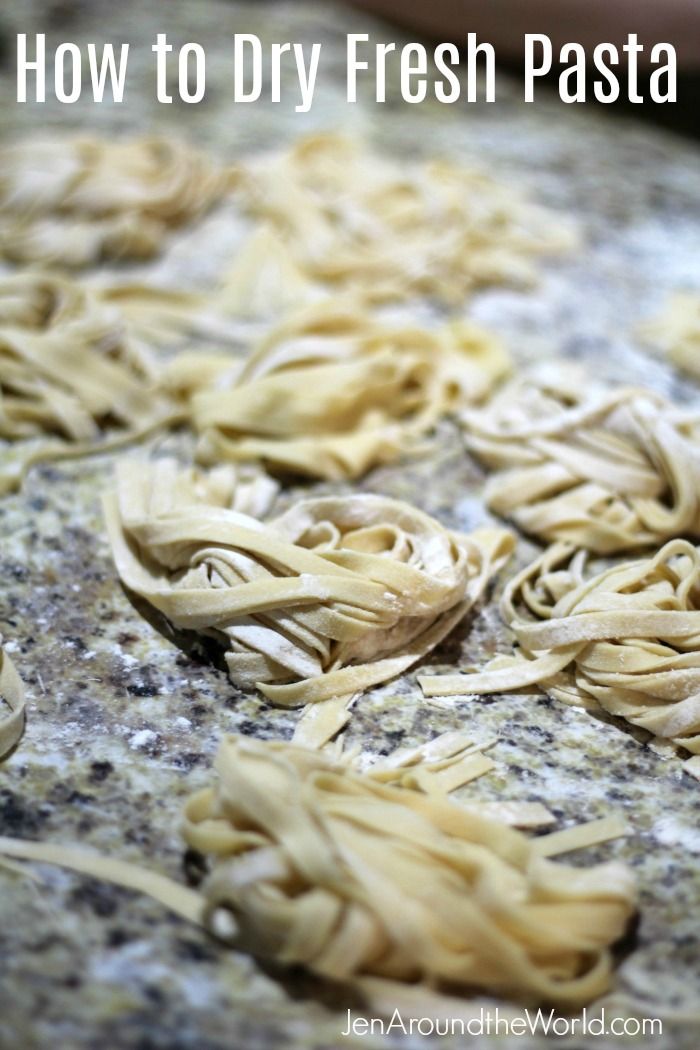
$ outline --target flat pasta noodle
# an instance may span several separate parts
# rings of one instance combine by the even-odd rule
[[[84,138],[21,141],[0,149],[0,230],[3,255],[14,262],[48,264],[79,268],[107,259],[149,259],[160,251],[170,230],[200,216],[225,195],[230,186],[230,173],[187,144],[155,137],[118,141]]]
[[[662,352],[678,368],[688,373],[696,378],[700,378],[700,292],[677,292],[670,297],[660,313],[639,327],[638,333],[646,343]]]
[[[531,284],[536,276],[535,257],[565,252],[577,242],[572,225],[550,211],[533,205],[512,187],[498,183],[487,173],[445,162],[392,162],[363,148],[360,143],[340,135],[322,134],[302,139],[281,156],[240,165],[236,174],[237,191],[247,210],[273,225],[283,235],[299,265],[314,279],[335,288],[352,289],[369,302],[401,301],[417,294],[432,297],[454,307],[476,288],[493,284]]]
[[[145,347],[129,334],[118,311],[102,302],[96,294],[70,280],[37,270],[0,278],[0,438],[19,446],[15,465],[9,455],[0,475],[0,490],[17,486],[27,465],[41,459],[61,458],[107,447],[111,439],[133,439],[171,421],[180,414],[175,404],[158,390],[158,367]],[[27,442],[38,438],[45,439],[37,446]]]
[[[374,495],[357,495],[301,500],[283,515],[264,521],[226,505],[236,484],[225,490],[226,467],[218,468],[216,491],[209,475],[181,470],[170,460],[124,462],[118,466],[117,490],[105,498],[106,517],[117,571],[124,585],[161,611],[176,627],[211,634],[226,645],[226,660],[232,682],[246,688],[256,687],[277,704],[297,706],[354,694],[400,674],[438,644],[482,595],[490,578],[512,551],[514,537],[503,529],[482,529],[468,536],[450,532],[429,516],[401,502]]]
[[[700,755],[693,755],[692,757],[686,760],[683,764],[684,771],[696,779],[700,780]]]
[[[14,665],[10,658],[3,648],[1,634],[0,636],[0,759],[4,758],[15,746],[21,737],[24,729],[26,701],[24,686]]]
[[[556,544],[508,583],[501,604],[503,618],[514,633],[520,650],[514,657],[498,657],[480,673],[445,676],[422,676],[419,680],[426,696],[505,692],[537,684],[552,697],[571,703],[597,707],[700,755],[700,550],[681,539],[670,541],[653,556],[623,563],[586,577],[582,552],[574,553],[569,545]]]
[[[386,784],[292,744],[227,736],[216,760],[217,784],[194,795],[186,806],[185,840],[211,863],[202,888],[206,901],[205,922],[220,935],[229,927],[233,946],[288,965],[302,964],[318,975],[346,982],[373,976],[438,989],[444,984],[468,993],[478,989],[523,1000],[583,1005],[607,990],[612,975],[610,947],[622,936],[636,904],[632,873],[618,863],[578,869],[544,859],[526,836],[442,798]]]
[[[491,510],[513,520],[520,528],[546,542],[563,541],[600,553],[614,553],[658,543],[681,534],[700,536],[700,416],[684,413],[655,393],[637,388],[601,388],[581,371],[562,365],[516,380],[502,388],[484,408],[465,409],[461,416],[467,448],[495,474],[486,485],[485,498]]]
[[[279,318],[322,297],[324,293],[316,287],[295,260],[287,244],[270,224],[264,223],[256,227],[241,247],[231,266],[223,273],[221,281],[213,296],[215,306],[223,313],[250,320]]]
[[[190,407],[192,425],[199,435],[198,458],[202,462],[257,460],[275,468],[332,480],[358,477],[374,465],[396,458],[429,431],[443,415],[482,400],[511,368],[508,355],[496,337],[468,322],[458,322],[433,331],[412,325],[389,325],[376,321],[353,300],[334,298],[296,311],[276,326],[242,364],[225,357],[187,352],[176,357],[167,370],[168,389]]]
[[[364,756],[341,755],[347,762],[381,782],[421,791],[427,794],[445,796],[494,769],[496,763],[482,753],[496,743],[495,738],[478,743],[473,743],[462,730],[444,732],[427,743],[407,748],[398,749],[385,759],[376,760],[369,766],[365,765]],[[504,823],[517,823],[519,816],[517,803],[510,803],[510,810],[503,809]],[[478,810],[480,803],[474,802],[471,809]]]

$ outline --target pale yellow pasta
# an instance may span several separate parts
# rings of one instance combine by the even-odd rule
[[[231,176],[196,150],[178,141],[150,138],[117,141],[84,138],[25,141],[0,149],[0,250],[12,261],[81,267],[108,258],[150,258],[161,249],[169,230],[201,215],[227,192]]]
[[[599,553],[612,553],[654,544],[681,534],[700,536],[700,416],[685,413],[651,391],[633,388],[602,388],[584,373],[562,366],[508,383],[484,408],[466,409],[461,415],[467,448],[495,474],[486,484],[485,499],[490,508],[544,541],[566,541]]]
[[[680,292],[671,296],[659,315],[640,326],[639,333],[645,342],[665,353],[674,365],[700,379],[700,292]]]
[[[375,464],[396,458],[447,413],[483,399],[510,367],[509,357],[497,338],[468,322],[458,322],[436,330],[379,322],[361,309],[356,301],[336,298],[308,306],[280,322],[242,364],[226,357],[188,352],[177,357],[168,368],[168,388],[191,406],[191,421],[200,438],[197,457],[204,463],[258,459],[275,468],[327,479],[357,478]]]
[[[700,753],[700,551],[685,540],[671,540],[655,555],[620,564],[593,575],[585,575],[584,555],[565,544],[556,544],[507,584],[501,607],[503,618],[514,633],[519,649],[514,657],[498,657],[479,674],[421,676],[419,680],[426,696],[504,692],[537,684],[550,695],[565,702],[597,707],[696,753]]]
[[[213,478],[179,470],[171,460],[152,463],[126,462],[119,465],[117,490],[106,499],[107,520],[117,572],[126,586],[160,610],[176,627],[212,634],[226,645],[226,659],[232,681],[248,689],[255,686],[276,703],[295,706],[353,694],[400,674],[440,641],[482,594],[493,573],[511,552],[514,539],[502,529],[484,529],[467,536],[448,531],[432,518],[404,503],[371,494],[301,500],[280,516],[265,521],[228,506],[236,478],[226,490],[226,468],[220,467]]]
[[[416,164],[415,160],[389,160],[363,149],[356,141],[327,133],[303,139],[282,156],[242,165],[238,173],[238,193],[251,213],[273,224],[286,240],[297,262],[316,280],[357,292],[370,301],[402,300],[418,294],[429,296],[457,306],[476,287],[498,283],[531,283],[536,274],[534,258],[568,249],[575,241],[570,224],[523,199],[516,189],[500,184],[483,172],[441,161]]]
[[[69,280],[39,272],[32,271],[0,279],[0,437],[9,443],[21,442],[16,462],[7,456],[7,464],[0,472],[0,490],[20,483],[23,467],[35,460],[88,451],[105,445],[105,439],[127,439],[151,430],[177,414],[174,405],[158,391],[157,366],[143,346],[131,338],[118,311],[104,303],[90,291]],[[31,438],[55,439],[36,446],[22,443]]]
[[[409,991],[423,1012],[464,1011],[463,1000],[444,998],[441,984],[462,995],[484,990],[524,1000],[580,1005],[604,992],[611,978],[611,950],[635,908],[635,887],[630,873],[619,863],[573,869],[544,859],[623,836],[628,831],[618,817],[610,816],[527,840],[507,825],[542,826],[553,819],[543,807],[525,803],[450,802],[444,777],[456,771],[464,784],[463,764],[477,754],[461,732],[450,732],[410,749],[394,753],[361,771],[348,754],[336,759],[292,744],[226,737],[218,751],[218,784],[191,797],[185,808],[184,836],[188,845],[203,855],[208,871],[200,891],[123,860],[56,844],[0,838],[0,856],[54,864],[146,894],[189,922],[205,925],[220,939],[283,965],[302,963],[315,973],[341,980],[371,1003],[378,1013],[392,1012]],[[3,859],[1,866],[22,869]]]
[[[617,863],[577,869],[547,860],[524,835],[437,796],[395,787],[294,745],[229,736],[223,740],[216,763],[218,783],[192,797],[187,806],[184,833],[188,845],[208,858],[211,867],[202,888],[206,901],[205,921],[219,935],[229,930],[233,946],[284,964],[302,964],[324,977],[347,982],[371,976],[438,989],[442,983],[469,993],[478,989],[527,1001],[545,1001],[579,1007],[607,990],[612,973],[610,947],[621,937],[636,905],[632,873]]]
[[[213,287],[201,290],[172,289],[139,283],[112,283],[100,285],[99,295],[104,302],[117,306],[131,329],[150,344],[174,344],[184,333],[206,337],[208,346],[214,341],[237,345],[249,345],[251,337],[261,326],[272,324],[299,307],[320,299],[323,295],[304,275],[292,259],[286,246],[270,227],[261,226],[252,233],[242,245],[232,265],[224,272]],[[195,385],[205,385],[209,374],[209,362],[213,361],[224,368],[232,364],[232,353],[200,350],[186,358],[191,364],[191,378]],[[180,369],[177,377],[184,389],[189,389],[190,378],[185,379]],[[208,362],[202,376],[202,361]]]
[[[24,686],[10,658],[4,650],[2,644],[2,637],[0,634],[0,760],[18,743],[24,729],[26,700]]]

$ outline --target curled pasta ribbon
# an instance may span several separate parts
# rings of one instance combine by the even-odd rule
[[[676,367],[700,379],[700,294],[688,292],[672,295],[659,316],[640,326],[639,333],[646,342],[662,351]]]
[[[216,762],[217,784],[193,796],[186,807],[185,841],[210,860],[210,871],[202,887],[206,901],[205,922],[221,935],[230,916],[234,946],[285,964],[302,964],[323,977],[346,981],[369,976],[486,991],[525,1000],[581,1005],[607,990],[611,973],[610,946],[621,937],[635,907],[632,873],[617,862],[579,869],[545,859],[523,834],[461,808],[447,799],[391,786],[294,745],[229,736],[223,740]]]
[[[521,650],[516,657],[498,657],[480,674],[419,678],[426,696],[506,691],[538,684],[550,695],[565,702],[598,707],[696,753],[700,753],[700,551],[684,540],[673,540],[652,557],[623,563],[586,579],[583,554],[562,543],[553,546],[507,585],[502,601],[502,616],[514,633]],[[529,612],[535,619],[519,612],[520,607]]]
[[[490,509],[513,520],[519,527],[545,541],[564,541],[602,554],[655,544],[683,533],[700,535],[700,417],[688,417],[652,392],[630,388],[590,390],[590,381],[562,367],[542,376],[515,381],[501,390],[485,408],[467,409],[462,413],[467,448],[497,474],[486,484],[485,499]]]
[[[456,323],[437,331],[385,325],[374,321],[352,301],[334,300],[305,308],[277,326],[242,365],[225,358],[186,353],[173,360],[167,377],[171,391],[191,401],[192,423],[201,436],[197,454],[203,463],[259,459],[268,465],[326,479],[356,478],[378,463],[393,459],[429,430],[443,414],[483,399],[510,367],[509,358],[497,338],[469,323]]]
[[[12,662],[2,646],[2,636],[0,636],[0,705],[4,704],[9,710],[9,715],[0,709],[0,759],[4,758],[18,742],[22,735],[25,723],[25,710],[26,704],[24,686]]]
[[[446,530],[437,521],[403,503],[370,494],[302,500],[281,516],[265,521],[224,505],[225,487],[213,491],[211,478],[180,472],[172,461],[162,460],[154,464],[122,463],[118,469],[117,491],[106,499],[106,515],[117,571],[126,586],[156,607],[177,627],[212,634],[227,645],[226,659],[232,681],[244,687],[256,687],[278,704],[297,706],[357,692],[399,675],[441,640],[482,594],[491,576],[513,549],[513,536],[501,529],[484,529],[466,537]],[[227,477],[222,466],[216,478]]]
[[[576,242],[572,230],[561,219],[523,199],[515,189],[499,184],[485,173],[439,161],[418,165],[404,162],[392,163],[362,149],[356,141],[329,133],[303,139],[277,161],[268,159],[240,168],[237,187],[248,210],[274,225],[284,236],[299,264],[316,280],[360,293],[367,301],[379,302],[426,295],[455,306],[479,286],[503,283],[530,284],[536,275],[533,258],[566,250]]]
[[[11,261],[60,264],[80,268],[105,258],[150,258],[160,250],[169,229],[189,222],[209,209],[228,190],[230,177],[197,151],[177,141],[152,138],[116,142],[93,139],[72,139],[22,142],[0,150],[0,226],[3,252]]]
[[[23,468],[37,459],[56,458],[106,447],[105,438],[129,439],[157,427],[177,414],[172,404],[158,392],[156,366],[142,346],[128,336],[118,311],[102,303],[95,294],[64,278],[37,272],[29,272],[0,279],[0,437],[10,442],[52,436],[59,440],[38,447],[22,448],[20,463]],[[15,486],[21,478],[21,469],[13,470],[11,464],[0,472],[0,489]]]

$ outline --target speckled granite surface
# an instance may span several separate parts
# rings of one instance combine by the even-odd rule
[[[399,154],[442,152],[479,161],[553,205],[578,215],[587,238],[585,251],[548,269],[534,292],[489,291],[472,302],[473,314],[501,332],[519,362],[563,352],[614,378],[641,380],[689,400],[700,393],[634,346],[629,328],[677,284],[700,284],[700,153],[678,139],[548,101],[526,108],[503,79],[497,106],[348,107],[342,102],[344,33],[371,23],[330,5],[97,2],[80,4],[22,4],[1,14],[6,25],[63,39],[133,41],[126,105],[19,107],[8,71],[0,83],[1,136],[59,129],[182,132],[224,156],[279,145],[312,128],[346,127]],[[23,493],[0,501],[0,629],[29,690],[28,728],[20,747],[0,771],[0,830],[7,834],[83,845],[182,876],[178,816],[185,796],[205,783],[218,738],[226,729],[277,737],[290,734],[295,716],[237,691],[208,652],[178,648],[159,622],[131,604],[114,579],[97,500],[113,469],[113,456],[33,471]],[[225,950],[143,898],[54,869],[42,868],[40,883],[1,874],[0,1043],[2,1047],[329,1048],[340,1045],[346,1005],[306,978],[280,980],[245,957]],[[427,706],[411,674],[363,698],[349,734],[369,748],[383,750],[465,723],[479,740],[497,732],[497,770],[471,788],[477,796],[543,800],[565,824],[619,810],[628,816],[633,835],[580,857],[578,862],[619,856],[634,866],[641,888],[641,923],[618,975],[619,989],[647,1000],[649,1016],[663,1007],[666,1033],[652,1045],[695,1049],[698,1032],[671,1019],[700,1000],[700,837],[697,783],[681,773],[679,756],[623,724],[532,697],[467,700]],[[325,52],[317,102],[306,117],[264,102],[236,112],[230,102],[230,35],[237,31],[255,32],[269,40],[322,40]],[[374,471],[363,487],[411,500],[449,524],[467,528],[487,517],[479,501],[482,473],[461,451],[457,431],[445,423],[427,459]],[[209,62],[208,100],[200,107],[156,105],[148,44],[158,30],[205,45]],[[150,271],[161,280],[205,284],[241,237],[241,223],[227,209],[181,237]],[[509,645],[492,602],[464,624],[430,660],[437,668],[478,660]],[[603,1038],[570,1042],[571,1047],[619,1045]],[[525,1048],[540,1044],[521,1036],[508,1045]],[[535,549],[523,540],[518,557],[524,562]],[[485,1040],[458,1039],[454,1046],[484,1046]]]

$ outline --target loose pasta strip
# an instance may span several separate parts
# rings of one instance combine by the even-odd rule
[[[198,457],[205,463],[256,459],[278,468],[327,479],[355,478],[376,464],[396,457],[430,429],[442,415],[483,399],[510,368],[509,358],[497,338],[465,321],[434,331],[414,327],[379,324],[352,300],[337,298],[302,309],[277,325],[244,363],[186,353],[175,359],[169,371],[170,390],[191,405],[192,424],[200,435]]]
[[[524,200],[515,189],[499,184],[487,174],[438,160],[430,163],[392,162],[362,149],[358,143],[336,134],[304,138],[283,156],[243,165],[238,173],[238,190],[248,211],[274,225],[285,238],[296,260],[314,279],[338,288],[355,290],[368,301],[403,300],[419,293],[455,306],[479,286],[504,283],[531,284],[536,274],[534,258],[567,250],[576,242],[571,228],[555,215]]]
[[[382,782],[418,790],[427,794],[444,797],[494,769],[497,764],[482,752],[495,743],[495,739],[480,744],[472,743],[464,732],[454,731],[442,734],[426,744],[396,751],[387,759],[375,761],[365,772]],[[518,806],[515,802],[511,809],[503,811],[505,823],[519,822]],[[475,803],[472,808],[478,811],[479,804]],[[358,756],[356,763],[362,762],[362,756]]]
[[[686,292],[679,292],[670,297],[665,307],[658,316],[640,326],[639,333],[645,342],[663,352],[676,367],[700,379],[700,293]]]
[[[565,541],[596,552],[609,553],[655,544],[683,533],[700,537],[700,417],[688,416],[651,391],[628,388],[609,389],[598,387],[576,370],[561,366],[506,385],[485,408],[466,409],[462,415],[467,448],[496,473],[488,482],[484,496],[490,509],[513,520],[519,527],[545,541]]]
[[[2,647],[2,636],[0,636],[0,760],[17,744],[22,735],[25,722],[25,711],[26,703],[24,686],[10,658]]]
[[[550,695],[565,702],[601,708],[695,753],[700,753],[700,550],[684,540],[673,540],[651,557],[623,563],[591,576],[585,575],[583,554],[564,544],[554,545],[507,585],[501,604],[502,617],[514,632],[520,650],[515,657],[498,657],[482,673],[419,678],[426,696],[505,692],[537,684]]]
[[[12,443],[37,438],[54,438],[49,444],[29,447],[27,461],[88,451],[113,439],[129,438],[151,430],[178,413],[168,397],[159,393],[156,365],[143,346],[129,335],[118,311],[102,303],[95,294],[71,281],[36,271],[0,278],[0,438]],[[10,464],[0,472],[0,490],[19,483],[26,446],[21,445],[17,471]]]
[[[153,464],[127,462],[119,465],[117,491],[106,498],[106,516],[117,570],[124,584],[160,610],[177,627],[211,634],[227,645],[226,659],[232,682],[248,689],[255,686],[276,703],[294,706],[353,694],[400,674],[440,642],[483,593],[488,581],[513,548],[513,536],[501,529],[484,529],[467,536],[450,532],[429,516],[401,502],[370,494],[302,500],[281,516],[264,521],[224,505],[229,494],[222,485],[226,467],[216,472],[218,487],[213,490],[211,476],[179,471],[173,461],[161,460]]]
[[[193,796],[186,809],[185,840],[210,860],[211,870],[204,883],[207,925],[222,930],[227,913],[234,918],[234,946],[288,964],[300,963],[322,976],[344,981],[371,975],[396,980],[483,990],[520,999],[582,1005],[608,989],[611,971],[610,946],[622,935],[635,907],[632,875],[618,863],[575,869],[545,860],[525,836],[440,797],[395,787],[293,745],[227,736],[217,758],[218,784]]]
[[[10,261],[82,267],[106,259],[147,259],[160,252],[169,230],[202,215],[228,191],[231,176],[193,148],[176,141],[152,138],[121,141],[78,138],[23,141],[0,150],[0,226],[2,251]]]

